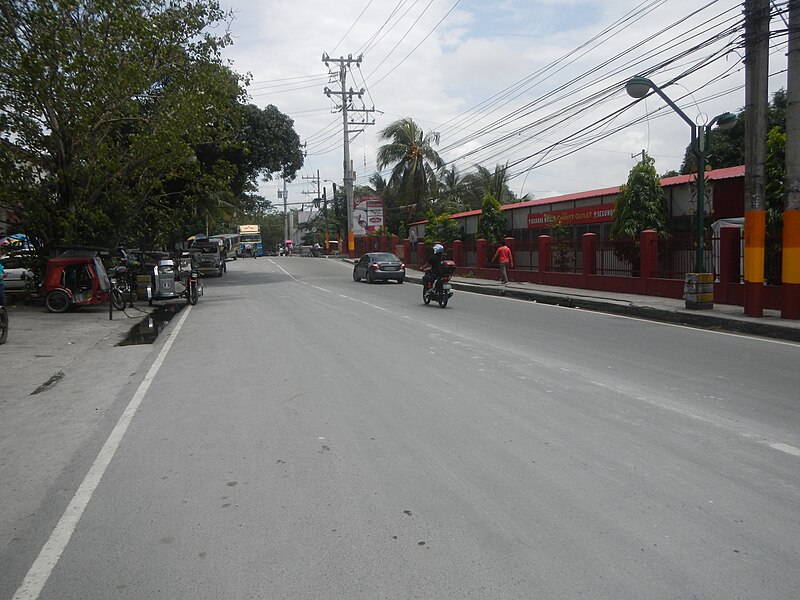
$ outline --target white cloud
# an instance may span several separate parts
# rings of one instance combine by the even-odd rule
[[[366,87],[365,104],[376,109],[375,122],[354,140],[351,152],[360,184],[373,173],[378,132],[395,119],[411,116],[425,131],[442,131],[442,148],[531,102],[540,103],[522,118],[490,128],[490,133],[445,152],[447,160],[497,139],[501,134],[554,115],[569,115],[566,105],[588,95],[582,84],[573,84],[563,99],[553,104],[541,100],[572,79],[598,68],[596,87],[619,86],[619,91],[609,103],[590,105],[556,129],[533,128],[515,139],[526,143],[500,153],[489,149],[455,163],[466,171],[480,158],[489,167],[536,153],[632,101],[621,86],[625,79],[680,51],[668,48],[677,32],[639,47],[607,67],[602,63],[640,43],[670,23],[684,20],[678,31],[692,31],[683,48],[704,38],[702,22],[727,10],[729,19],[741,18],[741,3],[731,0],[718,1],[696,18],[689,15],[699,7],[687,0],[668,1],[587,53],[550,69],[546,75],[490,113],[488,105],[492,96],[572,52],[634,8],[621,0],[550,1],[510,0],[492,3],[464,0],[446,17],[456,0],[434,0],[423,14],[427,2],[391,2],[380,0],[332,4],[318,0],[254,3],[247,0],[223,0],[223,5],[239,13],[231,28],[236,43],[224,52],[238,71],[253,73],[253,102],[261,106],[272,103],[293,119],[300,138],[310,142],[303,175],[342,180],[341,115],[330,112],[334,103],[322,93],[325,85],[337,90],[339,83],[328,83],[321,57],[324,51],[336,58],[364,52],[361,68],[348,75],[347,87]],[[657,98],[650,98],[617,117],[610,127],[661,109],[661,114],[547,165],[537,167],[513,181],[514,191],[532,191],[538,197],[623,184],[635,161],[630,155],[645,149],[655,157],[658,172],[679,168],[690,133],[687,126]],[[690,91],[730,69],[732,75],[707,89],[679,102],[693,119],[700,112],[715,115],[727,110],[738,111],[744,104],[743,89],[720,93],[744,84],[739,55],[732,55],[681,81]],[[711,50],[705,49],[682,60],[674,70],[655,71],[650,77],[664,84]],[[291,186],[290,197],[299,201],[310,183],[300,178]],[[665,91],[676,101],[687,92],[675,85]],[[262,188],[267,197],[275,199],[276,182]],[[390,20],[391,11],[400,5],[409,11]],[[772,72],[779,71],[782,54],[773,55]],[[775,89],[786,85],[785,74],[771,81]],[[479,105],[478,118],[459,116]],[[566,148],[560,145],[546,156],[561,154]],[[515,168],[519,172],[534,164],[531,160]],[[647,54],[663,49],[663,56]]]

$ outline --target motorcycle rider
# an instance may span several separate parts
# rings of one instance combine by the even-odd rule
[[[433,246],[433,253],[423,267],[424,274],[422,279],[423,285],[427,288],[431,287],[433,283],[441,274],[441,264],[444,259],[444,246],[438,243]]]

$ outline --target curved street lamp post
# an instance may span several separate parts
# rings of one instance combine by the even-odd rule
[[[695,272],[700,273],[705,272],[704,256],[705,178],[705,172],[706,160],[710,153],[709,142],[709,136],[713,126],[717,125],[720,130],[726,130],[732,128],[738,119],[734,113],[726,112],[716,116],[707,124],[699,125],[694,122],[652,81],[643,77],[634,77],[627,82],[625,87],[628,95],[636,99],[644,98],[651,90],[661,97],[691,128],[691,149],[697,161],[697,237],[695,259]]]

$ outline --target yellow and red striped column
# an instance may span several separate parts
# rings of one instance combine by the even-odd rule
[[[746,210],[744,228],[745,238],[744,261],[745,301],[744,311],[746,315],[754,317],[763,317],[763,294],[765,250],[766,212],[762,210]]]
[[[800,319],[800,210],[785,210],[783,217],[783,245],[782,268],[782,307],[781,316],[785,319]]]

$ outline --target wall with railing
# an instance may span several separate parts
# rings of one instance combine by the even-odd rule
[[[661,240],[655,231],[644,231],[638,240],[624,241],[601,240],[595,233],[586,233],[577,242],[560,240],[544,235],[533,241],[504,239],[514,255],[514,268],[510,273],[511,280],[545,285],[676,298],[683,298],[685,274],[695,270],[695,242],[692,238],[670,237]],[[704,260],[706,271],[715,274],[714,297],[717,303],[744,306],[742,230],[738,227],[722,227],[718,238],[709,236],[705,243]],[[447,256],[456,262],[458,275],[486,279],[499,279],[499,267],[490,262],[498,245],[468,236],[466,240],[444,244]],[[355,256],[371,251],[380,250],[394,252],[402,257],[407,266],[417,268],[426,262],[430,249],[422,241],[413,246],[409,240],[398,240],[396,236],[356,239]],[[781,286],[766,281],[764,288],[764,308],[782,310]],[[767,266],[764,271],[780,273],[780,269]],[[768,251],[767,260],[774,260]]]

